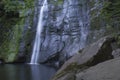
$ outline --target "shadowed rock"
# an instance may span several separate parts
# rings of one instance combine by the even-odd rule
[[[75,80],[119,80],[120,78],[119,73],[120,75],[120,67],[119,69],[120,63],[119,64],[120,60],[120,56],[119,58],[113,59],[99,64],[84,71],[83,72],[77,73],[76,78]]]
[[[78,72],[83,70],[91,66],[93,66],[104,61],[108,60],[113,58],[112,53],[112,49],[111,44],[113,40],[113,38],[111,37],[105,37],[103,38],[102,38],[96,42],[92,44],[91,45],[86,47],[87,48],[84,48],[82,52],[77,54],[67,61],[65,63],[57,73],[53,79],[54,80],[59,80],[58,78],[63,77],[65,77],[63,76],[71,72]],[[65,79],[60,79],[60,80],[64,80]]]
[[[114,57],[115,58],[120,57],[120,49],[117,49],[113,51],[112,54]]]

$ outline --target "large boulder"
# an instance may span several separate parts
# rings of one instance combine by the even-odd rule
[[[79,73],[77,73],[76,78],[75,80],[120,80],[120,74],[119,76],[120,72],[120,56],[119,58],[113,59],[99,64],[86,70]]]
[[[58,70],[58,71],[54,77],[53,80],[66,80],[64,79],[68,80],[66,79],[70,76],[66,77],[66,73],[68,76],[68,73],[72,73],[84,70],[85,69],[95,65],[101,62],[104,62],[105,61],[113,58],[112,53],[113,50],[112,49],[111,43],[113,42],[114,38],[110,36],[109,36],[102,38],[96,42],[90,45],[85,48],[80,52],[67,61],[65,62],[63,66],[62,66],[60,70]],[[76,74],[72,75],[74,74],[70,75],[74,77],[75,75]]]

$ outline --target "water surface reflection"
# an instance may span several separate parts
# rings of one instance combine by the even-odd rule
[[[10,64],[6,64],[4,65],[0,65],[0,80],[50,80],[51,77],[55,74],[56,70],[54,68],[42,65],[30,65],[24,64],[16,65]]]

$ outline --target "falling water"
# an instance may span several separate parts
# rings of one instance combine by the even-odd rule
[[[81,49],[85,47],[88,34],[88,26],[84,26],[84,25],[81,21],[81,23],[80,26],[81,24],[80,30],[81,28],[80,33],[81,33],[80,40],[80,49]]]
[[[32,55],[31,59],[30,64],[37,64],[38,63],[39,53],[40,49],[40,45],[41,39],[40,38],[43,26],[43,23],[44,11],[47,11],[48,7],[47,4],[47,0],[44,0],[43,4],[40,10],[38,23],[37,28],[37,30],[34,44]]]
[[[81,20],[79,21],[80,31],[81,36],[80,37],[80,49],[84,48],[86,44],[87,39],[89,31],[89,27],[90,21],[89,23],[90,17],[88,16],[90,16],[88,12],[89,10],[89,8],[87,2],[83,2],[84,7],[83,5],[81,8],[82,8],[81,11],[82,9],[81,13],[82,11],[81,16]],[[87,5],[85,5],[85,4],[86,4]]]

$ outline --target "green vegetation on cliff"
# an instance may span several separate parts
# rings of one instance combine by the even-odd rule
[[[22,1],[16,0],[1,0],[0,3],[0,29],[1,27],[0,31],[0,35],[1,33],[0,38],[0,59],[2,59],[6,62],[13,62],[16,58],[17,53],[18,55],[20,43],[22,35],[22,34],[24,27],[26,18],[30,15],[28,15],[28,11],[32,14],[33,14],[34,6],[34,0],[26,0]],[[32,18],[32,15],[31,16]]]
[[[120,29],[120,0],[107,0],[104,4],[104,6],[102,10],[102,14],[103,14],[105,19],[108,23],[107,27],[112,29],[113,31],[116,27],[118,29],[115,29],[119,31]],[[116,32],[117,32],[117,31],[116,30]]]

